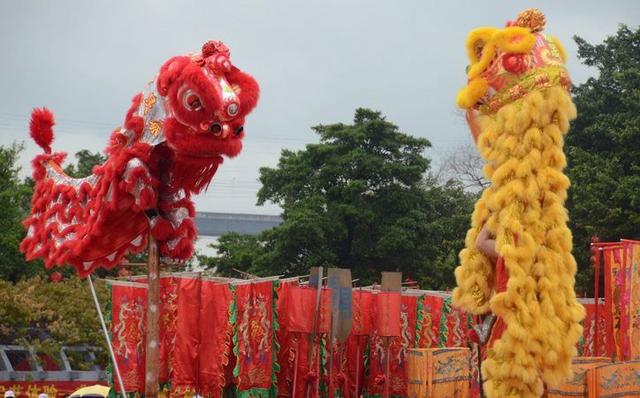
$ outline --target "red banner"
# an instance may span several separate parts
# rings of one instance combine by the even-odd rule
[[[295,372],[296,342],[296,334],[289,331],[288,316],[285,316],[292,304],[292,289],[298,286],[298,280],[291,281],[283,281],[277,289],[277,296],[276,309],[278,316],[280,327],[277,333],[277,337],[280,347],[278,354],[278,362],[280,367],[280,371],[277,375],[278,379],[278,397],[285,397],[291,396],[291,394]]]
[[[605,247],[603,251],[605,263],[605,301],[607,304],[605,308],[605,315],[607,322],[607,334],[609,337],[607,347],[607,356],[612,356],[617,360],[623,359],[623,352],[624,328],[621,327],[623,322],[624,314],[623,309],[624,305],[623,301],[625,289],[625,281],[622,260],[623,251],[621,246]]]
[[[200,329],[199,364],[199,395],[217,398],[222,397],[225,386],[232,380],[225,375],[225,369],[229,364],[230,349],[232,332],[232,326],[229,320],[229,313],[233,298],[233,294],[228,284],[221,284],[210,281],[202,281],[201,285],[199,325]]]
[[[368,394],[384,394],[387,361],[389,361],[389,380],[390,386],[389,390],[391,396],[408,396],[408,369],[407,358],[408,350],[414,347],[418,296],[401,296],[397,293],[389,296],[393,299],[381,298],[378,303],[390,303],[387,307],[388,312],[395,308],[395,296],[401,300],[398,306],[399,313],[398,332],[397,337],[389,338],[375,334],[371,339],[371,355],[368,384]]]
[[[428,294],[423,296],[422,315],[422,325],[419,335],[418,348],[435,348],[439,346],[440,325],[440,321],[444,298],[439,295]]]
[[[200,343],[200,300],[201,280],[194,278],[179,278],[178,308],[173,365],[173,372],[171,382],[174,393],[179,394],[196,393],[198,385],[198,372],[199,362],[198,355]]]
[[[303,286],[299,286],[291,288],[289,305],[281,315],[288,331],[298,333],[305,333],[309,334],[313,333],[314,311],[316,306],[317,290],[314,288]],[[319,314],[319,321],[317,333],[328,333],[330,328],[331,316],[331,295],[329,289],[323,288],[321,294],[321,300]]]
[[[126,392],[145,392],[145,342],[146,296],[146,288],[122,284],[113,284],[112,288],[111,329],[113,347]]]
[[[267,280],[266,282],[250,283],[236,286],[236,305],[237,310],[236,329],[234,339],[236,343],[234,351],[237,362],[234,374],[237,379],[237,386],[240,393],[249,392],[255,396],[267,394],[274,384],[273,373],[274,328],[273,299],[273,282]]]
[[[640,242],[636,241],[624,241],[627,263],[630,270],[630,281],[629,286],[631,290],[629,294],[629,328],[630,326],[629,337],[630,346],[629,353],[629,360],[640,360]]]
[[[446,327],[447,333],[445,343],[445,347],[467,347],[467,332],[469,328],[469,315],[457,307],[452,306],[449,301],[446,299],[444,305],[450,305],[450,311],[446,315]]]
[[[373,313],[374,297],[372,293],[368,291],[364,291],[360,289],[354,289],[352,296],[353,320],[352,335],[363,336],[369,336],[373,330]]]
[[[376,295],[375,304],[375,331],[377,336],[384,337],[399,337],[401,332],[400,325],[400,317],[401,297],[399,292],[380,292]]]
[[[582,299],[581,301],[585,309],[585,317],[582,323],[583,327],[583,336],[578,347],[578,355],[585,357],[594,357],[603,352],[606,345],[607,337],[605,330],[605,323],[603,315],[604,307],[602,301],[598,310],[599,314],[599,325],[596,325],[596,304],[594,299]],[[598,327],[599,332],[596,337],[596,326]]]

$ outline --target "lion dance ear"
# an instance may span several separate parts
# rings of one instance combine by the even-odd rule
[[[259,86],[256,80],[251,76],[243,72],[236,67],[232,67],[232,70],[226,76],[228,81],[234,89],[240,100],[241,110],[244,115],[250,113],[257,104],[259,97]]]
[[[160,70],[159,75],[157,81],[157,88],[159,95],[166,96],[171,85],[176,79],[182,70],[189,62],[189,58],[185,56],[178,56],[171,58],[163,64]]]

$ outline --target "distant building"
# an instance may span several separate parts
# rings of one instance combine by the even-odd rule
[[[199,236],[216,237],[228,232],[236,232],[242,234],[249,234],[254,235],[277,226],[282,222],[281,216],[248,214],[205,212],[197,212],[195,220],[199,231]]]

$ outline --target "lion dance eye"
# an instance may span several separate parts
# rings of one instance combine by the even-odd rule
[[[227,106],[227,114],[230,116],[234,116],[238,113],[238,109],[239,109],[238,105],[234,103],[231,104]]]
[[[183,106],[187,109],[193,111],[199,111],[203,108],[202,105],[201,101],[198,95],[194,93],[190,90],[187,90],[183,96]]]

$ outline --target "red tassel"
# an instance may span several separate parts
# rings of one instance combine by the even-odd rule
[[[47,108],[35,108],[32,112],[30,124],[30,135],[39,146],[47,153],[51,153],[51,146],[53,139],[53,126],[55,123],[53,115]]]

